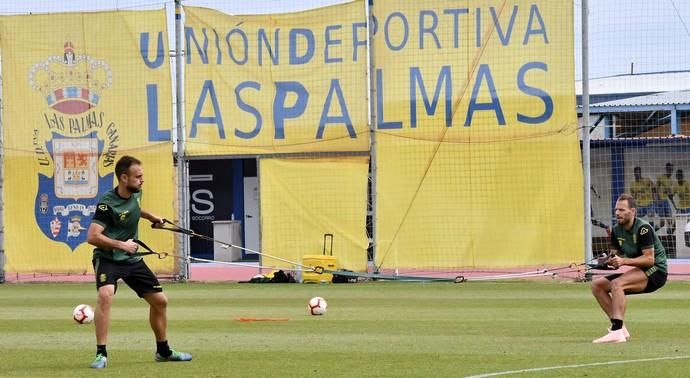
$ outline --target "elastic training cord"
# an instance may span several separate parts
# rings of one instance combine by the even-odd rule
[[[160,229],[183,234],[220,244],[224,248],[236,248],[247,252],[290,264],[299,267],[303,270],[310,271],[315,271],[315,268],[310,266],[306,266],[297,262],[271,255],[266,253],[235,245],[231,243],[213,238],[202,234],[197,233],[190,229],[186,229],[164,218],[162,223],[151,224],[153,229]],[[287,270],[282,268],[280,269]]]

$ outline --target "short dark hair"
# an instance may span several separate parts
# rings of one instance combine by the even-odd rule
[[[617,201],[627,201],[629,208],[634,209],[632,208],[636,208],[636,202],[635,198],[631,195],[626,193],[624,193],[619,196]]]
[[[117,177],[118,181],[119,181],[121,175],[127,173],[129,169],[132,165],[141,165],[141,161],[134,157],[125,155],[120,158],[116,164],[115,169],[115,173]]]

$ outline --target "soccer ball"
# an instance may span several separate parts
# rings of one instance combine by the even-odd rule
[[[94,311],[92,307],[86,304],[77,305],[73,311],[73,318],[76,322],[80,324],[84,324],[91,323],[94,318]]]
[[[314,297],[309,300],[308,305],[308,309],[310,314],[313,315],[324,315],[327,310],[327,303],[325,299],[321,297]]]

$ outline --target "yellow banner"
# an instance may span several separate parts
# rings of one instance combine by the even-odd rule
[[[171,156],[172,101],[166,16],[163,10],[153,11],[80,13],[0,17],[2,58],[4,163],[5,229],[6,270],[10,272],[38,272],[91,273],[92,246],[86,243],[86,233],[100,197],[116,185],[114,170],[116,161],[123,155],[132,155],[143,161],[145,180],[142,207],[160,216],[173,217],[174,172]],[[168,233],[151,231],[146,221],[142,221],[140,238],[157,250],[172,251],[175,239]],[[176,261],[169,259],[152,262],[152,269],[158,272],[175,273]]]
[[[284,260],[262,257],[262,264],[269,266],[291,267],[286,261],[301,263],[304,255],[321,255],[324,251],[324,234],[332,234],[333,243],[332,254],[337,260],[338,268],[359,271],[366,271],[368,241],[365,224],[367,207],[368,157],[338,157],[314,159],[260,159],[261,183],[260,187],[262,231],[261,247],[263,252]],[[330,255],[331,249],[330,240],[326,240],[325,253]]]
[[[230,16],[214,10],[185,6],[185,121],[187,133],[186,154],[192,156],[338,151],[368,151],[367,33],[364,1],[358,0],[350,3],[288,14]]]
[[[377,265],[385,267],[492,267],[572,262],[583,257],[583,211],[581,167],[575,113],[572,4],[567,1],[480,1],[444,2],[422,0],[414,2],[376,2],[374,9],[376,24],[374,41],[377,131]]]

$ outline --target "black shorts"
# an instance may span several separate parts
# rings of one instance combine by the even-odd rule
[[[648,280],[647,284],[645,288],[642,292],[636,293],[630,293],[626,292],[626,294],[633,294],[650,293],[655,291],[664,286],[667,280],[667,273],[659,270],[655,270],[647,276]],[[622,273],[617,274],[607,275],[606,278],[610,281],[614,280],[622,275]]]
[[[159,282],[154,274],[142,260],[132,264],[122,263],[103,258],[95,258],[93,263],[96,280],[97,289],[105,285],[111,284],[115,286],[115,291],[117,291],[117,283],[118,279],[122,279],[130,288],[136,292],[139,297],[143,297],[144,294],[158,292],[162,292],[163,290]]]

